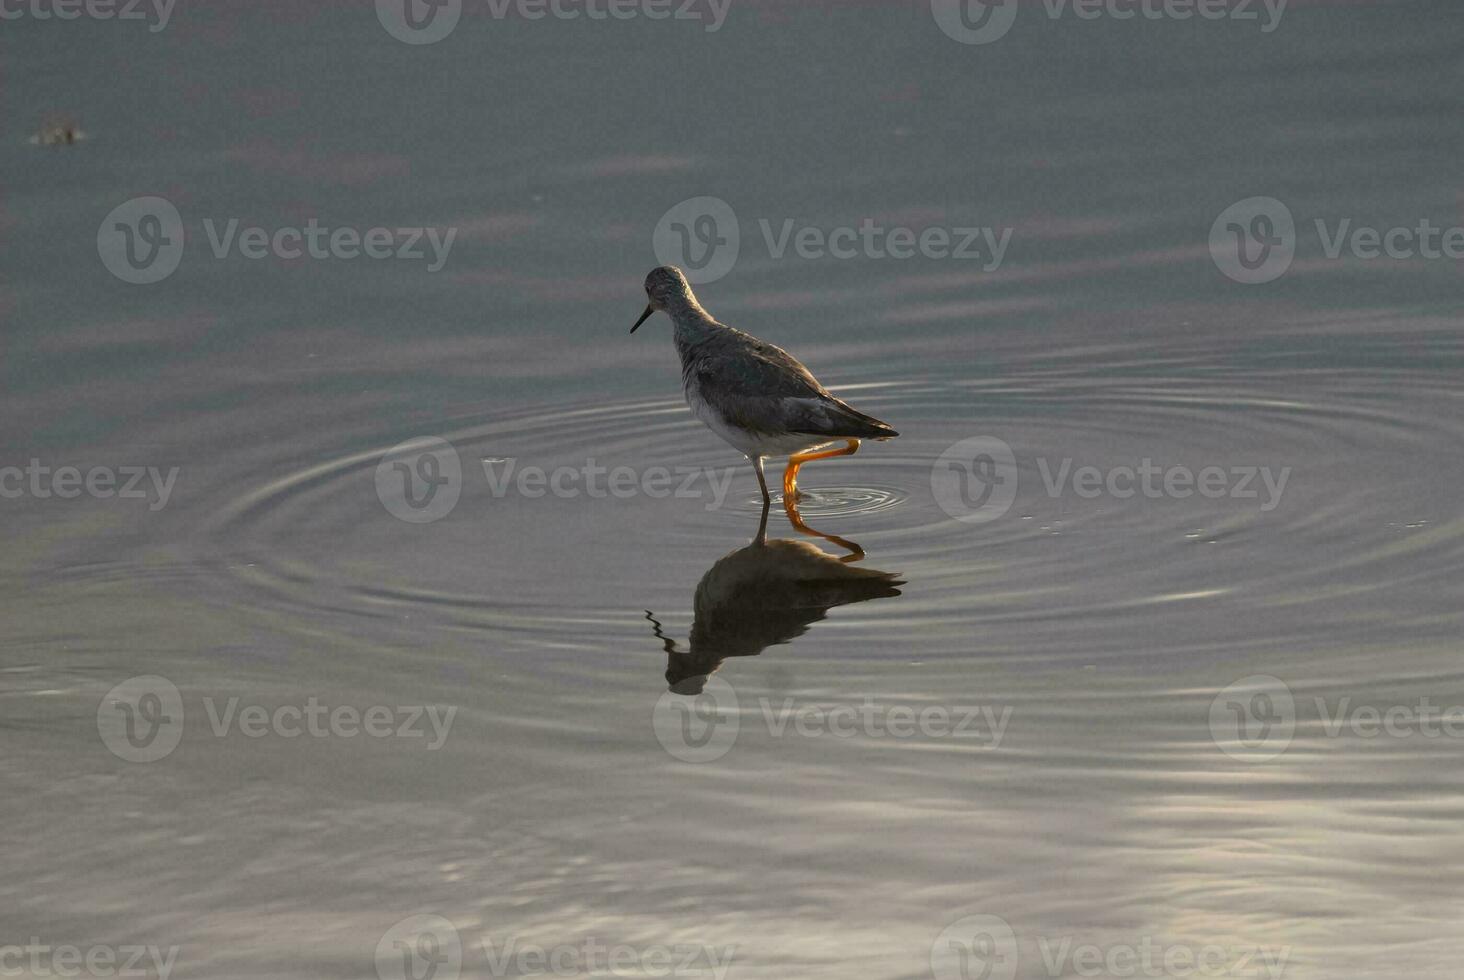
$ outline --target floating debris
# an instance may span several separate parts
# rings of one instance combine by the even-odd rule
[[[34,145],[50,146],[71,145],[86,139],[86,135],[71,117],[48,117],[42,124],[38,132],[29,138],[29,142]]]

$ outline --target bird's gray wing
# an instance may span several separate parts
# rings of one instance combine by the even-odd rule
[[[781,349],[741,333],[728,330],[728,336],[697,350],[690,364],[688,381],[696,385],[702,398],[715,407],[730,424],[760,432],[805,431],[804,426],[823,424],[819,404],[831,400],[829,394],[797,360]]]
[[[703,396],[733,425],[756,432],[804,432],[815,435],[867,435],[846,405],[832,396],[790,353],[744,334],[729,343],[701,353],[694,362],[695,384]]]
[[[716,406],[726,420],[735,425],[760,432],[786,432],[854,438],[883,438],[898,434],[886,424],[851,407],[828,392],[801,363],[781,348],[729,328],[718,340],[696,351],[690,365],[702,398]]]
[[[780,348],[729,328],[725,336],[697,351],[696,362],[697,371],[706,382],[727,393],[747,397],[782,398],[808,398],[829,397],[829,393],[800,362]]]

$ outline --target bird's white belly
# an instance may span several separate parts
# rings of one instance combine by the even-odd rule
[[[723,440],[747,456],[781,457],[807,451],[827,444],[831,441],[825,437],[791,433],[780,434],[756,432],[728,425],[718,412],[703,399],[694,387],[688,387],[685,392],[687,402],[694,415]]]

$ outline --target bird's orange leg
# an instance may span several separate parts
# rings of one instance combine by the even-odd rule
[[[847,440],[845,447],[816,453],[796,454],[789,457],[783,480],[783,491],[785,510],[799,495],[796,485],[797,472],[804,463],[816,460],[854,454],[860,446],[860,440],[852,438]]]

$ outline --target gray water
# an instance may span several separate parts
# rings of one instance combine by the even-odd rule
[[[560,951],[563,975],[610,975],[601,947],[626,947],[618,975],[764,977],[1134,976],[1453,977],[1464,952],[1463,716],[1460,263],[1455,258],[1328,256],[1316,227],[1460,226],[1461,7],[1440,3],[1291,4],[1278,22],[1081,18],[1025,3],[1007,36],[976,46],[944,35],[927,5],[732,3],[723,22],[495,17],[477,0],[438,44],[402,44],[364,3],[182,3],[161,31],[134,21],[4,21],[4,312],[0,465],[156,470],[139,498],[3,484],[0,946],[177,947],[172,977],[488,977],[554,972],[531,953]],[[802,520],[828,538],[798,532],[775,504],[762,547],[752,471],[685,411],[664,316],[630,336],[661,215],[698,195],[726,200],[742,230],[736,266],[697,292],[719,318],[792,350],[834,390],[902,435],[804,469]],[[214,257],[203,222],[297,228],[313,217],[326,227],[456,228],[447,261]],[[1003,259],[775,256],[758,224],[1011,229]],[[118,204],[156,194],[178,207],[188,240],[177,272],[152,285],[123,282],[102,264],[97,229]],[[1296,220],[1295,260],[1275,281],[1248,285],[1223,275],[1207,243],[1218,214],[1253,195],[1282,200]],[[1015,498],[992,520],[958,521],[939,489],[948,448],[978,435],[1011,448]],[[462,468],[455,507],[415,524],[388,510],[398,445],[424,436],[448,441]],[[386,711],[391,735],[247,733],[243,716],[314,704]],[[1162,470],[1220,468],[1222,493],[1077,491],[1075,470],[1136,471],[1146,459]],[[628,493],[528,495],[501,474],[597,464],[636,480]],[[74,117],[86,138],[58,147],[28,141],[49,113]],[[127,712],[163,736],[127,759]],[[672,490],[638,482],[663,466]]]

